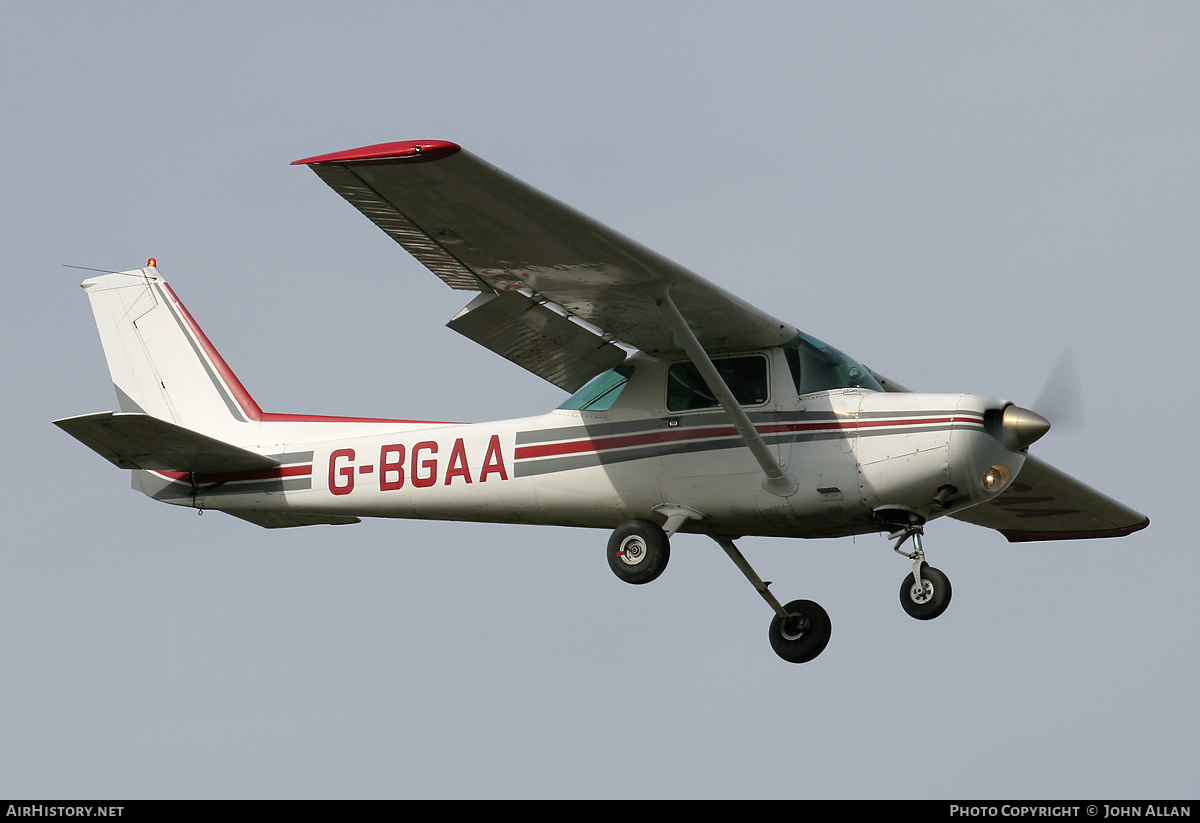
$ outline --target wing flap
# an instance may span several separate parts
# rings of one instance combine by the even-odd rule
[[[576,391],[597,375],[620,364],[626,355],[624,351],[591,331],[518,292],[507,292],[499,294],[481,294],[447,324],[452,329],[571,393]]]
[[[276,460],[146,414],[117,412],[102,412],[53,421],[56,425],[120,468],[163,471],[206,472],[237,472],[272,468],[280,464]]]
[[[500,292],[528,290],[629,345],[652,354],[683,350],[663,322],[655,302],[668,292],[702,344],[710,351],[749,349],[782,344],[796,336],[794,328],[753,307],[671,261],[510,176],[455,145],[439,141],[410,141],[369,147],[303,160],[328,184],[453,288]]]
[[[950,515],[956,519],[999,531],[1011,542],[1102,538],[1124,536],[1145,528],[1151,523],[1148,517],[1120,503],[1031,455],[1027,459],[1017,478],[1005,492],[993,500]]]

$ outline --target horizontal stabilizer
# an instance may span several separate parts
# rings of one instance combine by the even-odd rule
[[[358,517],[348,516],[310,514],[295,513],[282,511],[276,512],[241,512],[225,511],[230,515],[265,528],[283,528],[313,525],[347,525],[361,522]]]
[[[241,448],[146,414],[118,412],[102,412],[54,421],[59,427],[120,468],[163,471],[204,472],[236,472],[271,468],[280,464],[275,459]]]
[[[1034,457],[1030,456],[1009,488],[995,499],[949,515],[956,519],[997,530],[1011,542],[1081,539],[1124,536],[1146,528],[1150,521],[1146,516],[1116,501]]]

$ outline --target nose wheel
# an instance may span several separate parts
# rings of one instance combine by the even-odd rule
[[[922,546],[923,525],[912,524],[890,536],[898,541],[893,550],[913,561],[913,570],[905,579],[901,586],[899,595],[901,604],[906,613],[918,620],[931,620],[944,613],[950,602],[952,590],[948,577],[939,570],[927,564]],[[910,553],[902,550],[902,545],[911,537],[914,551]]]
[[[951,594],[951,586],[947,577],[939,570],[924,564],[920,570],[921,580],[919,585],[913,572],[905,578],[900,590],[900,602],[907,614],[916,619],[923,620],[931,620],[941,615],[949,605]]]

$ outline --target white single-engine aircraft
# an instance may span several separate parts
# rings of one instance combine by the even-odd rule
[[[1028,447],[1049,429],[1049,421],[1030,410],[980,394],[915,394],[664,258],[507,175],[452,143],[423,140],[382,144],[299,160],[451,287],[479,293],[447,325],[572,394],[559,408],[535,417],[474,424],[263,413],[150,260],[146,268],[84,280],[122,410],[61,419],[55,424],[121,468],[132,470],[134,488],[164,503],[222,511],[267,528],[357,522],[361,516],[540,524],[611,529],[607,561],[618,578],[638,585],[657,579],[668,563],[670,538],[678,531],[707,534],[723,548],[773,610],[770,644],[783,660],[800,663],[818,656],[830,638],[830,620],[820,605],[804,599],[781,605],[734,545],[738,536],[831,537],[886,531],[913,568],[899,591],[904,611],[922,621],[942,614],[951,598],[949,579],[926,563],[921,539],[927,521],[946,515],[999,531],[1011,542],[1124,536],[1148,526],[1149,519],[1028,455]]]

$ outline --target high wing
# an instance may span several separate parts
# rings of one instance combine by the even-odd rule
[[[793,339],[796,329],[753,307],[684,268],[510,176],[455,145],[444,141],[410,141],[375,145],[296,161],[313,169],[328,184],[452,288],[484,292],[447,325],[571,392],[625,357],[617,342],[654,355],[684,350],[665,323],[655,302],[668,294],[707,351],[769,347]]]
[[[1099,538],[1124,536],[1145,528],[1151,523],[1148,517],[1123,505],[1033,456],[1028,456],[1016,479],[1005,492],[993,500],[950,515],[956,519],[997,530],[1011,542]]]

